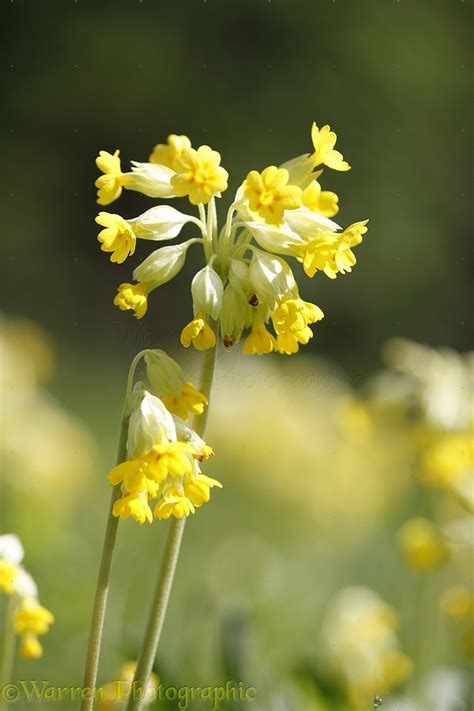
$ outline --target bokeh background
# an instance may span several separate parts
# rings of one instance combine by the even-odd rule
[[[342,589],[361,585],[375,593],[398,614],[397,643],[414,665],[406,686],[392,694],[409,694],[412,709],[444,711],[470,709],[460,676],[466,668],[462,628],[449,626],[438,603],[444,589],[460,584],[449,563],[433,584],[403,566],[395,534],[405,520],[421,514],[441,527],[463,516],[465,501],[419,484],[421,426],[438,433],[465,428],[465,424],[430,421],[423,399],[423,365],[410,374],[410,404],[391,401],[401,382],[373,380],[382,367],[398,368],[405,356],[380,357],[386,342],[396,336],[461,352],[469,350],[472,314],[469,296],[471,171],[470,2],[371,0],[214,0],[171,3],[158,0],[3,0],[1,29],[3,58],[2,179],[3,344],[7,362],[4,392],[5,439],[0,532],[17,531],[28,550],[25,563],[39,582],[42,600],[57,616],[41,662],[18,662],[17,677],[47,678],[61,684],[79,684],[108,496],[105,474],[112,461],[128,363],[139,348],[172,347],[191,310],[189,279],[199,265],[189,263],[178,278],[154,294],[149,314],[140,323],[111,305],[117,284],[129,279],[131,262],[112,266],[96,245],[95,160],[98,151],[120,148],[123,160],[146,160],[152,146],[171,133],[187,133],[195,145],[207,142],[220,151],[231,175],[230,190],[222,197],[222,213],[246,173],[310,150],[310,123],[330,123],[338,133],[338,146],[354,168],[348,174],[325,173],[323,186],[340,194],[342,223],[370,217],[369,233],[358,251],[358,268],[333,282],[320,277],[302,284],[302,296],[320,305],[327,315],[301,359],[221,356],[208,437],[218,451],[212,470],[226,485],[189,525],[157,668],[166,684],[209,685],[234,677],[260,689],[255,708],[268,710],[373,708],[371,702],[354,698],[343,674],[327,672],[332,644],[324,640],[325,620]],[[121,526],[101,681],[112,679],[123,662],[135,656],[165,533],[165,524],[143,529],[129,522]],[[430,706],[426,688],[440,683],[443,673],[465,706]],[[150,205],[147,198],[128,192],[121,199],[120,213],[134,216]],[[472,396],[466,380],[452,375],[445,392],[461,392],[466,404]],[[433,379],[461,369],[442,361]],[[188,370],[197,367],[189,355],[175,351]],[[413,418],[413,397],[420,407]]]

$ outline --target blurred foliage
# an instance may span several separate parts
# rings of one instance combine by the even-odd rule
[[[177,333],[188,318],[190,299],[180,280],[161,289],[156,310],[140,326],[111,306],[116,284],[128,277],[130,266],[111,268],[96,242],[94,178],[97,150],[121,148],[124,160],[147,158],[151,147],[172,132],[188,134],[196,145],[207,142],[219,150],[232,177],[224,204],[248,170],[283,161],[310,149],[309,130],[312,120],[333,125],[339,136],[338,145],[354,167],[349,176],[325,175],[325,185],[341,194],[341,219],[348,225],[355,219],[370,218],[370,233],[359,253],[357,270],[333,284],[321,277],[305,284],[303,296],[320,304],[327,316],[310,348],[336,358],[356,378],[373,368],[380,345],[389,337],[401,335],[434,344],[445,343],[461,350],[468,346],[469,192],[470,162],[469,22],[472,3],[437,0],[400,1],[306,0],[190,0],[176,4],[157,0],[42,0],[3,1],[2,41],[5,65],[2,147],[6,199],[3,212],[2,258],[9,270],[3,283],[5,310],[37,319],[56,335],[61,347],[70,344],[126,360],[140,341]],[[150,201],[129,193],[122,198],[125,214],[138,214]]]
[[[218,454],[205,468],[225,483],[209,505],[189,520],[171,603],[155,670],[163,686],[222,686],[230,679],[259,690],[252,708],[263,711],[369,711],[374,695],[382,694],[391,710],[452,711],[468,708],[467,661],[473,655],[474,607],[472,572],[472,476],[472,358],[447,350],[437,351],[398,339],[388,344],[384,356],[390,364],[355,391],[341,371],[323,360],[310,357],[279,361],[242,359],[224,352],[218,361],[208,437]],[[2,489],[2,529],[18,533],[26,545],[28,565],[41,588],[41,599],[55,614],[55,623],[45,641],[45,658],[34,662],[17,660],[16,679],[43,678],[62,686],[80,684],[89,617],[109,489],[105,474],[112,461],[123,376],[103,363],[87,370],[87,387],[76,388],[78,365],[70,361],[60,390],[93,427],[100,444],[100,462],[84,427],[54,400],[56,419],[41,417],[42,448],[26,433],[24,452],[8,448],[25,434],[24,424],[44,401],[50,409],[53,401],[44,389],[45,366],[54,360],[46,337],[34,324],[5,320],[0,336],[2,359],[9,366],[2,381],[2,399],[16,406],[16,416],[5,423],[1,451],[5,474]],[[141,526],[128,520],[119,527],[100,683],[112,682],[124,663],[137,657],[146,611],[162,552],[166,523]],[[196,362],[187,361],[184,368],[192,379]],[[440,696],[446,705],[435,707],[430,700]],[[60,421],[68,422],[68,429],[57,429]],[[432,456],[441,445],[443,457]],[[211,708],[195,703],[188,708]]]

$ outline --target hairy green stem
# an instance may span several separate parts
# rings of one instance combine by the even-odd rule
[[[100,565],[92,614],[85,670],[84,675],[83,688],[96,689],[100,653],[110,580],[112,561],[119,519],[112,514],[115,502],[121,497],[121,485],[116,485],[113,489],[112,493]],[[126,458],[126,448],[129,418],[125,413],[122,417],[117,458],[117,463],[123,462]],[[83,698],[80,711],[92,711],[94,703],[94,694],[90,693],[90,698]]]
[[[15,647],[15,631],[14,624],[15,602],[14,596],[11,595],[8,601],[4,633],[3,650],[3,655],[1,667],[0,686],[3,687],[12,681],[12,676],[14,663]],[[0,709],[3,711],[6,707],[6,698],[0,695]]]
[[[153,667],[166,614],[179,554],[186,518],[178,519],[172,518],[169,526],[168,535],[147,625],[144,640],[138,661],[134,679],[126,710],[131,711],[139,711],[143,703],[144,691],[147,687]],[[217,346],[205,352],[204,358],[202,363],[199,389],[209,398],[213,379]],[[205,431],[208,407],[203,414],[193,419],[193,428],[201,436]]]

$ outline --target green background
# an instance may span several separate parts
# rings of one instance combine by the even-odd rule
[[[465,350],[468,343],[469,198],[470,162],[469,29],[471,2],[422,0],[416,2],[324,0],[157,1],[2,0],[5,92],[2,154],[5,203],[2,212],[2,259],[8,271],[4,284],[4,310],[35,318],[52,331],[60,343],[77,344],[119,357],[128,349],[122,328],[126,325],[135,340],[148,328],[156,335],[174,333],[189,319],[190,295],[186,283],[197,265],[191,264],[181,278],[163,288],[144,323],[137,325],[129,314],[119,314],[111,304],[118,282],[130,279],[132,260],[117,268],[98,252],[94,179],[98,175],[93,161],[99,150],[120,149],[125,166],[130,159],[146,160],[152,146],[171,133],[187,133],[195,145],[207,142],[221,152],[223,164],[231,173],[230,188],[222,201],[225,205],[247,172],[310,150],[310,123],[329,124],[338,132],[338,145],[353,167],[346,175],[325,170],[323,185],[340,193],[343,224],[370,217],[370,230],[364,245],[357,250],[359,265],[352,275],[332,283],[321,276],[301,286],[304,295],[315,300],[327,314],[310,349],[337,357],[355,377],[374,366],[381,343],[394,334]],[[151,204],[146,198],[126,193],[116,210],[127,216],[137,214]]]

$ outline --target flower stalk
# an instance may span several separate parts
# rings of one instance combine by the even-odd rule
[[[121,495],[121,485],[115,485],[112,492],[100,565],[91,621],[86,663],[84,675],[83,688],[96,688],[100,654],[110,581],[111,569],[119,519],[113,515],[113,507]],[[121,422],[117,459],[118,463],[126,458],[126,451],[129,417],[124,414]],[[83,698],[80,711],[92,711],[94,702],[93,695],[89,698]]]
[[[142,648],[137,665],[134,679],[126,710],[131,711],[137,711],[141,708],[143,700],[140,690],[147,688],[152,671],[165,619],[177,564],[186,520],[186,516],[180,519],[172,518],[169,526],[168,535],[147,625]],[[209,400],[215,370],[216,348],[205,351],[203,359],[198,390]],[[193,428],[199,436],[203,435],[206,427],[208,408],[202,414],[193,418]]]

